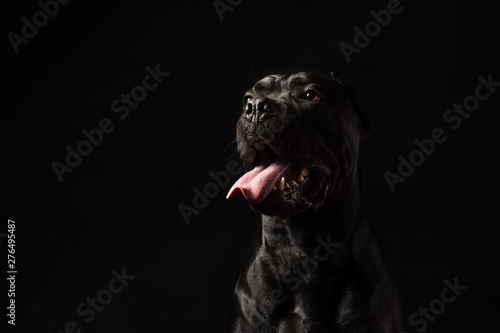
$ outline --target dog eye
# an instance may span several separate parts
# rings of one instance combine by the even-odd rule
[[[252,96],[248,95],[246,95],[243,100],[244,100],[245,105],[247,103],[248,103],[249,100],[252,99]]]
[[[315,92],[311,90],[307,90],[307,91],[303,93],[300,97],[300,99],[302,99],[310,101],[319,101],[320,99],[320,98]]]

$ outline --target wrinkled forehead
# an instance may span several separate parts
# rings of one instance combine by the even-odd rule
[[[276,92],[289,91],[295,88],[300,87],[319,84],[313,75],[309,73],[305,72],[301,72],[294,74],[276,74],[267,76],[257,82],[251,90],[255,91],[257,93],[264,94],[272,92]]]

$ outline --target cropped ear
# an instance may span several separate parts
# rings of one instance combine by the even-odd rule
[[[343,81],[339,79],[338,75],[335,73],[330,71],[330,73],[329,71],[332,80],[337,82],[341,85],[344,86],[344,85]]]

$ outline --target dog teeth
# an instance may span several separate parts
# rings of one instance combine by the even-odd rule
[[[298,183],[304,180],[304,176],[300,173],[298,178],[296,182],[296,180],[292,180],[291,182],[286,182],[285,177],[282,177],[279,183],[273,187],[273,191],[279,190],[282,191],[285,189],[287,189],[300,184]]]
[[[307,177],[309,173],[309,169],[305,167],[300,171],[300,173],[297,179],[297,182],[300,182],[304,181],[305,177]]]
[[[283,191],[285,183],[285,178],[283,177],[282,176],[279,186],[280,191]]]

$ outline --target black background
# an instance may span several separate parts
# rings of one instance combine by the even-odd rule
[[[114,4],[95,1],[75,1],[60,6],[59,13],[15,54],[6,36],[10,31],[20,34],[23,16],[30,18],[39,8],[35,1],[2,5],[4,80],[1,129],[5,137],[2,232],[7,232],[7,218],[16,221],[17,311],[15,332],[62,332],[67,321],[75,321],[84,332],[224,332],[232,292],[251,239],[259,226],[258,218],[241,198],[225,200],[226,188],[186,224],[177,206],[182,203],[192,206],[193,188],[201,189],[212,180],[208,173],[224,170],[228,161],[235,159],[234,133],[244,91],[266,74],[305,70],[336,71],[348,82],[372,127],[362,140],[361,160],[365,206],[371,219],[384,239],[401,292],[408,332],[418,331],[407,323],[410,314],[440,296],[444,279],[455,279],[469,287],[428,326],[425,332],[491,332],[498,326],[497,226],[498,148],[498,90],[455,131],[442,121],[444,111],[473,94],[480,75],[500,81],[500,71],[494,71],[498,56],[493,49],[498,42],[498,22],[493,6],[476,1],[402,1],[403,10],[348,64],[339,46],[342,41],[353,44],[355,26],[362,28],[372,19],[369,11],[385,9],[388,1],[245,1],[220,20],[210,0],[200,2],[122,2]],[[392,194],[383,176],[385,171],[397,172],[398,155],[408,156],[415,148],[414,140],[427,138],[435,127],[443,127],[449,138]],[[111,118],[116,127],[60,184],[51,167],[53,161],[64,163],[66,144],[74,148],[83,137],[81,131],[95,129],[102,118]],[[156,67],[171,74],[123,121],[110,111],[111,102],[143,81],[146,66]],[[75,311],[76,306],[107,286],[113,269],[123,268],[136,278],[87,324]],[[6,253],[6,240],[2,239],[1,250]]]

